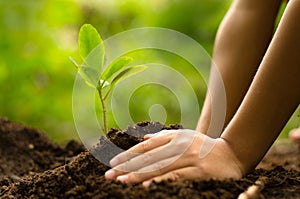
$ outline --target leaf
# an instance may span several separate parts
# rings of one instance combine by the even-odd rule
[[[78,39],[80,55],[84,61],[84,63],[87,67],[91,67],[97,70],[98,72],[98,76],[100,76],[102,66],[103,66],[105,52],[104,51],[104,47],[103,42],[99,34],[95,28],[91,25],[90,24],[86,24],[81,27],[79,34],[79,39]]]
[[[137,66],[133,66],[126,69],[121,72],[112,80],[111,84],[112,88],[114,86],[121,81],[131,76],[141,72],[147,68],[148,67],[143,65],[139,65]]]
[[[80,54],[83,60],[85,60],[89,54],[90,53],[91,53],[93,49],[101,43],[102,43],[102,40],[99,34],[95,28],[91,25],[89,24],[85,24],[80,28],[78,41]]]
[[[95,28],[92,25],[88,24],[84,24],[80,29],[78,41],[79,45],[80,56],[81,56],[84,62],[81,66],[78,67],[78,71],[81,76],[89,86],[94,87],[96,87],[99,81],[99,78],[101,73],[101,69],[103,65],[104,59],[104,49],[103,42],[99,34]],[[78,64],[73,62],[74,64],[78,66]]]
[[[82,66],[79,67],[78,72],[83,79],[84,79],[87,85],[93,88],[96,88],[98,84],[99,78],[97,75],[97,71],[94,69],[90,67],[87,67],[82,65]]]
[[[101,77],[102,80],[106,80],[108,79],[121,69],[126,66],[131,62],[132,62],[133,59],[130,57],[120,57],[118,58],[114,61],[106,68]]]

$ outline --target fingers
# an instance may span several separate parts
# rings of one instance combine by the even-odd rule
[[[160,147],[159,147],[152,150],[146,153],[142,154],[139,155],[120,164],[113,168],[114,171],[115,169],[115,174],[118,175],[123,175],[124,173],[133,172],[150,172],[152,171],[151,167],[147,169],[149,165],[158,164],[159,164],[161,160],[167,160],[170,158],[174,158],[179,153],[175,150],[172,150],[170,146],[169,145],[165,145]],[[162,165],[157,166],[165,167],[172,163],[172,162],[167,161]]]
[[[161,180],[170,179],[174,180],[181,179],[207,179],[210,177],[216,177],[221,179],[229,177],[241,177],[242,173],[240,169],[240,165],[236,164],[236,158],[226,151],[227,147],[226,142],[222,141],[222,139],[213,139],[201,134],[190,131],[181,130],[180,132],[170,134],[165,132],[160,135],[150,135],[145,137],[149,139],[145,141],[146,145],[140,144],[130,149],[128,154],[124,153],[119,156],[120,163],[104,174],[107,179],[115,179],[123,183],[136,183],[143,182],[143,185],[147,187],[153,181],[160,182]],[[137,155],[133,157],[129,157],[131,153],[136,153]],[[137,154],[138,152],[142,154]]]
[[[112,169],[106,172],[105,176],[109,179],[113,179],[117,177],[125,174],[131,172],[135,173],[135,176],[139,176],[139,180],[143,174],[143,179],[156,174],[162,174],[163,172],[167,172],[167,170],[161,168],[166,168],[178,159],[181,158],[181,161],[184,161],[182,157],[186,149],[189,145],[179,147],[175,144],[168,143],[168,144],[158,148],[156,148],[148,152],[135,157],[123,163],[118,165]],[[177,165],[180,166],[180,164]]]
[[[122,182],[131,183],[143,182],[144,181],[159,176],[163,176],[167,173],[186,167],[195,166],[195,162],[203,155],[199,155],[199,150],[204,151],[204,155],[208,153],[211,149],[209,146],[209,150],[202,150],[208,146],[206,146],[200,150],[200,146],[207,142],[210,147],[213,142],[211,138],[207,139],[203,139],[203,135],[191,130],[175,130],[169,131],[162,131],[153,135],[146,135],[145,137],[147,140],[133,147],[127,151],[120,154],[111,160],[111,164],[114,168],[105,173],[105,177],[108,179],[116,179]],[[197,138],[195,143],[195,138]]]
[[[126,173],[128,174],[118,176],[116,179],[124,183],[137,183],[145,181],[158,176],[161,176],[171,171],[180,169],[186,167],[188,167],[194,163],[191,159],[180,160],[179,162],[179,157],[177,156],[178,157],[174,157],[163,160],[144,168],[136,172]]]
[[[126,151],[121,153],[113,158],[110,162],[110,164],[113,168],[114,167],[127,161],[131,159],[155,148],[157,148],[170,142],[171,138],[172,137],[167,135],[173,132],[160,131],[159,133],[151,135],[148,134],[148,139],[142,142],[138,144]],[[150,137],[153,139],[149,139]]]
[[[173,130],[163,130],[156,133],[150,134],[146,134],[144,137],[145,140],[149,139],[155,136],[162,135],[166,134],[177,133],[183,130],[184,129],[177,129]]]
[[[115,178],[112,176],[117,176],[122,175],[129,172],[136,172],[140,171],[146,172],[150,172],[157,167],[165,167],[172,163],[168,161],[163,165],[159,164],[161,160],[167,159],[169,158],[178,156],[178,158],[184,154],[187,149],[191,146],[195,137],[195,134],[173,133],[172,136],[168,136],[168,134],[164,134],[164,136],[158,136],[148,140],[141,143],[138,147],[142,146],[140,151],[143,150],[147,151],[147,150],[151,149],[157,145],[156,138],[158,138],[160,142],[165,139],[166,141],[161,143],[168,143],[147,152],[140,154],[134,153],[130,151],[136,150],[140,150],[138,148],[134,148],[118,156],[111,161],[112,165],[118,165],[113,168],[113,171],[108,172],[107,175],[108,178]],[[117,164],[115,163],[116,159],[122,163]],[[151,170],[146,170],[141,168],[148,168]],[[144,143],[147,143],[146,147],[145,147]],[[151,148],[148,144],[152,144]]]

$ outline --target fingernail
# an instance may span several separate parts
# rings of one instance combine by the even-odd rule
[[[114,179],[115,175],[115,172],[112,170],[110,170],[106,172],[105,175],[106,179]]]
[[[118,163],[117,159],[114,158],[109,161],[111,162],[109,162],[111,167],[114,167],[118,165]]]
[[[149,187],[149,186],[151,183],[151,181],[149,180],[147,181],[145,181],[141,184],[145,187]]]
[[[123,183],[126,183],[128,179],[128,176],[124,175],[123,176],[119,176],[117,177],[117,181],[119,181]]]

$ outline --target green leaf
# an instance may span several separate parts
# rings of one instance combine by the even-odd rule
[[[91,53],[93,49],[101,43],[102,43],[102,40],[99,34],[95,28],[91,25],[89,24],[85,24],[80,28],[78,41],[80,54],[83,60],[85,60],[90,53]]]
[[[106,80],[108,79],[112,76],[117,72],[121,70],[122,68],[126,66],[131,62],[132,62],[133,59],[130,57],[126,57],[126,56],[124,57],[120,57],[118,58],[114,61],[106,68],[101,77],[102,80]]]
[[[97,75],[97,71],[93,68],[84,66],[80,66],[78,70],[78,72],[82,78],[83,78],[87,85],[93,88],[96,88],[98,84],[99,80],[99,77]]]
[[[84,61],[84,63],[87,67],[91,67],[97,70],[97,75],[100,76],[102,65],[103,67],[104,59],[104,55],[105,55],[103,42],[99,34],[95,28],[91,25],[90,24],[86,24],[81,27],[79,34],[79,39],[78,39],[80,55]]]
[[[121,81],[131,76],[141,72],[147,68],[148,67],[143,65],[139,65],[137,66],[133,66],[126,69],[121,72],[112,80],[111,84],[112,88],[114,86]]]
[[[101,73],[101,69],[103,65],[104,59],[104,49],[103,42],[99,34],[95,28],[92,25],[88,24],[84,24],[80,29],[78,41],[79,47],[80,55],[82,58],[84,63],[80,66],[78,67],[79,71],[78,70],[79,73],[88,85],[92,87],[96,87]]]

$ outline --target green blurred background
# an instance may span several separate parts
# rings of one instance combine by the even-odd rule
[[[211,54],[215,35],[218,26],[230,5],[231,0],[92,0],[88,1],[79,0],[0,0],[0,104],[0,116],[7,117],[12,120],[21,122],[40,129],[44,131],[57,142],[64,142],[72,138],[78,139],[72,116],[72,89],[76,70],[67,57],[71,56],[78,60],[77,37],[80,26],[85,23],[90,23],[96,27],[104,39],[122,31],[134,28],[152,26],[170,28],[181,32],[191,37],[197,41]],[[298,109],[280,137],[286,137],[288,130],[300,124],[299,113]],[[137,121],[145,119],[138,117],[139,109],[132,113]],[[198,95],[199,101],[203,100],[205,91]]]

